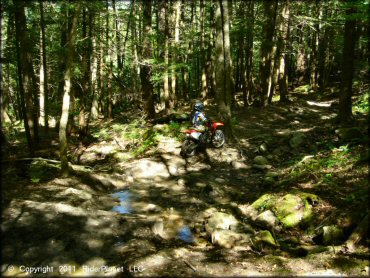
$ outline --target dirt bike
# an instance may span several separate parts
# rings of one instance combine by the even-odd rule
[[[210,143],[216,148],[221,148],[225,143],[225,136],[223,131],[218,128],[225,125],[221,122],[216,122],[212,119],[206,121],[205,126],[205,130],[199,130],[194,128],[182,131],[186,134],[186,138],[182,145],[180,154],[184,157],[189,157],[194,156],[196,152],[200,147],[204,147]]]

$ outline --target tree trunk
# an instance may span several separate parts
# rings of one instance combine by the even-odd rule
[[[153,86],[150,80],[150,63],[146,60],[151,59],[152,55],[152,50],[151,43],[149,39],[152,32],[152,15],[151,11],[152,5],[151,0],[142,2],[143,8],[143,12],[142,23],[143,33],[142,52],[141,57],[143,61],[140,68],[141,88],[145,111],[148,119],[154,119],[155,115],[154,101],[153,94]]]
[[[132,67],[132,97],[133,99],[137,99],[138,88],[137,81],[137,77],[140,73],[138,63],[138,56],[137,45],[138,37],[136,28],[137,18],[137,8],[136,10],[134,3],[131,3],[134,5],[133,8],[133,12],[134,18],[133,18],[131,26],[133,42],[131,43],[133,60]]]
[[[70,94],[72,74],[73,61],[73,57],[75,45],[76,37],[76,33],[78,17],[81,5],[78,1],[72,19],[72,24],[68,36],[67,49],[66,64],[66,68],[64,76],[64,91],[62,109],[59,132],[60,154],[61,164],[61,168],[63,175],[68,175],[69,169],[68,165],[67,150],[68,146],[67,139],[67,135],[66,131],[68,122],[69,115],[70,101]]]
[[[269,87],[272,71],[273,47],[273,39],[275,27],[276,7],[276,1],[264,1],[263,5],[264,7],[264,20],[262,30],[264,36],[262,42],[261,46],[260,69],[260,86],[262,91],[260,98],[262,106],[267,106],[268,102],[267,97],[269,93]]]
[[[109,8],[109,0],[107,0],[106,5],[107,5],[106,26],[106,48],[107,46],[106,65],[107,70],[106,77],[106,93],[105,97],[106,107],[106,114],[105,112],[106,117],[110,119],[113,117],[112,110],[112,90],[113,68],[113,42],[109,35],[110,31],[110,22],[109,17],[110,19]]]
[[[200,18],[201,22],[200,25],[201,31],[200,29],[201,35],[201,93],[202,99],[206,99],[208,94],[206,76],[206,70],[205,51],[205,27],[204,25],[205,17],[204,0],[200,0]]]
[[[356,12],[354,7],[349,7],[346,11],[346,17],[344,35],[344,44],[342,62],[342,66],[341,87],[339,102],[339,119],[342,124],[346,124],[352,121],[352,116],[352,86],[354,66],[354,53],[356,38],[356,22],[352,15]],[[348,0],[348,5],[350,2]]]
[[[252,96],[253,94],[254,89],[253,80],[253,44],[254,36],[253,38],[254,22],[254,2],[253,0],[249,0],[248,5],[248,11],[247,15],[248,21],[247,20],[246,43],[246,51],[245,56],[246,68],[245,72],[246,78],[246,87],[243,91],[244,106],[245,108],[248,104],[248,98]]]
[[[287,102],[288,87],[287,64],[286,43],[289,39],[288,35],[290,12],[290,6],[289,0],[285,0],[282,4],[283,4],[281,15],[281,20],[279,30],[280,30],[280,34],[279,38],[278,45],[280,49],[280,60],[278,80],[280,95],[280,102]]]
[[[38,128],[37,106],[35,106],[35,98],[36,88],[35,79],[32,62],[32,49],[30,48],[31,42],[30,44],[29,32],[26,25],[25,6],[25,1],[15,1],[15,14],[16,36],[17,61],[18,67],[19,86],[21,98],[24,121],[30,154],[34,156],[35,146],[38,140]]]
[[[120,24],[118,15],[116,7],[116,0],[112,0],[112,5],[114,13],[114,19],[115,29],[116,41],[117,65],[118,71],[120,74],[123,70],[123,65],[121,49],[121,43],[120,28]],[[130,4],[133,5],[134,5],[134,1]]]
[[[40,117],[41,122],[44,122],[45,130],[47,134],[49,127],[48,123],[49,111],[49,104],[48,97],[49,99],[48,80],[48,74],[46,56],[47,58],[46,51],[45,26],[44,17],[43,1],[39,0],[40,10],[40,20],[41,36],[40,41],[41,45],[40,50],[40,60],[42,60],[42,63],[40,63]]]
[[[98,100],[99,96],[98,94],[99,90],[98,77],[98,61],[97,44],[95,31],[93,35],[92,33],[90,37],[92,47],[91,52],[93,53],[91,59],[92,60],[91,65],[91,70],[90,68],[91,74],[91,92],[92,100],[90,112],[90,119],[94,120],[98,118],[99,110],[99,104]],[[95,16],[91,13],[89,17],[89,29],[91,33],[95,28],[94,27]]]
[[[232,139],[233,137],[231,122],[231,73],[230,58],[231,60],[230,49],[229,24],[228,7],[226,0],[217,0],[216,3],[215,24],[216,30],[216,52],[215,50],[217,64],[215,65],[216,83],[216,96],[219,114],[223,117],[225,124],[225,135],[228,139]]]

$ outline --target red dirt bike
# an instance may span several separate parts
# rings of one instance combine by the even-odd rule
[[[205,147],[206,145],[210,143],[216,148],[221,148],[225,143],[225,136],[223,131],[218,128],[225,125],[221,122],[216,122],[212,119],[206,121],[205,126],[205,130],[190,129],[183,131],[186,135],[186,138],[182,145],[180,154],[184,157],[190,157],[195,155],[197,149],[201,147]]]

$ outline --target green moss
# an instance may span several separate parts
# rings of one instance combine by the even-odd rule
[[[35,183],[41,182],[45,181],[51,177],[53,177],[60,172],[60,165],[58,164],[49,164],[48,162],[44,161],[35,161],[31,163],[29,170],[30,177],[32,182]]]
[[[276,201],[276,196],[275,196],[271,194],[265,194],[262,196],[251,205],[253,208],[259,211],[263,211],[270,208],[272,204]]]

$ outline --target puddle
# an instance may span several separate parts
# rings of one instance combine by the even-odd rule
[[[121,214],[129,214],[133,212],[133,209],[131,205],[132,193],[127,190],[123,191],[120,191],[110,195],[113,197],[118,198],[118,199],[120,202],[120,204],[112,208],[112,211],[117,212]]]
[[[193,243],[194,241],[194,237],[188,226],[183,226],[178,232],[178,237],[183,241],[189,243]]]

